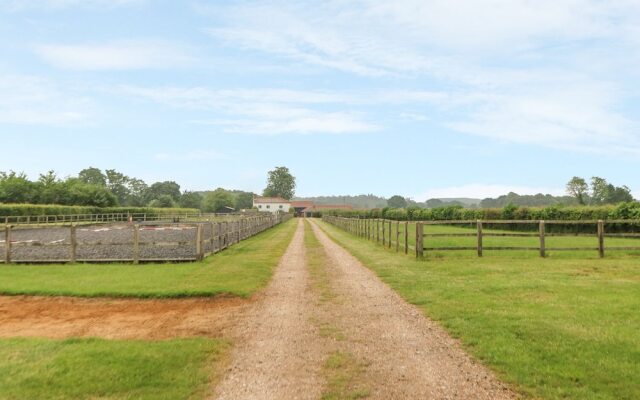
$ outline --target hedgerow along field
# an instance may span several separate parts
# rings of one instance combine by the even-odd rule
[[[0,340],[0,399],[83,399],[96,397],[114,399],[153,399],[204,398],[207,390],[220,374],[229,346],[226,340],[207,337],[150,341],[142,340],[69,339],[61,340],[14,338]],[[0,267],[0,293],[6,295],[26,295],[100,297],[169,298],[227,295],[247,297],[266,285],[295,231],[295,222],[288,221],[242,242],[201,262],[188,264],[102,265],[9,265]]]
[[[640,316],[640,279],[638,258],[633,256],[599,259],[596,252],[587,257],[582,253],[563,252],[560,257],[541,258],[535,253],[496,252],[481,258],[449,252],[422,260],[381,246],[375,242],[355,236],[324,222],[320,222],[321,227],[335,240],[346,248],[409,302],[418,306],[430,317],[439,322],[455,337],[459,338],[470,353],[496,371],[500,377],[528,397],[550,399],[631,399],[640,398]]]

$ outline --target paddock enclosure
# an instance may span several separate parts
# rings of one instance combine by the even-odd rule
[[[183,215],[149,219],[125,214],[87,216],[72,218],[67,217],[25,218],[21,221],[13,220],[14,224],[5,224],[3,233],[0,237],[0,262],[11,263],[115,262],[172,262],[197,261],[285,221],[292,217],[287,214],[215,215]]]
[[[488,253],[493,254],[506,252],[519,256],[527,256],[538,255],[542,257],[560,253],[605,257],[605,254],[618,254],[634,256],[640,256],[640,220],[453,220],[431,221],[403,221],[369,218],[350,218],[330,216],[324,216],[323,220],[350,233],[378,243],[385,247],[406,253],[413,252],[417,258],[433,255],[441,256],[445,254],[474,255],[481,257]]]

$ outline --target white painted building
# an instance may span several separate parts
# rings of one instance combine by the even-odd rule
[[[274,213],[281,212],[288,212],[291,206],[291,202],[282,198],[276,197],[253,197],[253,207],[258,209],[258,211],[265,212],[270,212]]]

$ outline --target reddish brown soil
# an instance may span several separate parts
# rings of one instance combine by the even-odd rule
[[[98,337],[112,339],[160,339],[203,336],[210,337],[220,337],[236,323],[236,318],[251,301],[232,297],[148,300],[130,299],[90,299],[63,297],[0,296],[0,337],[37,337],[56,338],[79,337]]]

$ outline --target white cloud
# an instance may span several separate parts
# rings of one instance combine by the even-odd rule
[[[477,198],[481,199],[488,198],[495,198],[508,193],[513,192],[521,195],[550,194],[558,196],[566,194],[563,188],[544,187],[535,187],[511,185],[489,184],[478,183],[474,184],[430,189],[413,197],[418,201],[425,201],[432,198]]]
[[[368,121],[362,113],[353,111],[344,111],[346,104],[359,102],[361,98],[357,93],[352,96],[332,92],[300,91],[269,89],[212,90],[200,87],[189,88],[169,87],[145,87],[121,86],[111,90],[122,95],[142,98],[174,107],[199,111],[208,111],[217,115],[211,118],[190,120],[194,124],[220,126],[226,132],[268,135],[287,134],[309,134],[318,133],[335,134],[364,133],[381,129],[378,125]],[[332,105],[341,111],[320,110],[311,108],[315,105]]]
[[[247,133],[265,135],[292,134],[312,134],[316,133],[329,134],[341,134],[364,133],[378,130],[379,126],[360,120],[355,116],[344,113],[326,113],[310,110],[281,108],[277,110],[272,108],[272,113],[263,113],[256,115],[248,112],[245,119],[225,119],[210,121],[191,121],[197,124],[205,124],[222,126],[226,132]]]
[[[93,108],[91,100],[77,93],[70,87],[63,88],[59,85],[49,80],[39,77],[18,75],[0,76],[0,123],[10,124],[68,126],[84,124],[90,121],[93,114]]]
[[[161,161],[192,161],[215,160],[225,160],[230,158],[227,155],[214,150],[195,150],[187,152],[165,153],[167,152],[160,153],[156,153],[154,156],[155,159]]]
[[[128,40],[97,44],[76,45],[60,44],[51,44],[36,46],[36,53],[44,60],[57,68],[76,70],[124,70],[147,69],[159,69],[188,66],[194,62],[194,58],[183,47],[173,43],[154,40]]]
[[[546,88],[543,92],[532,90],[525,94],[518,94],[497,96],[479,103],[462,120],[448,123],[453,129],[464,132],[504,141],[543,146],[585,152],[625,155],[640,155],[640,137],[638,133],[638,123],[614,111],[617,97],[615,92],[605,87],[589,85],[581,87],[579,82],[572,87]]]
[[[639,88],[629,86],[628,76],[635,74],[640,44],[640,3],[632,0],[615,0],[604,2],[596,0],[465,0],[452,2],[447,0],[399,0],[391,2],[362,0],[351,2],[296,3],[279,1],[269,4],[250,2],[223,8],[224,22],[205,31],[229,47],[271,55],[298,64],[331,69],[375,79],[380,76],[419,78],[434,90],[375,93],[344,101],[351,104],[397,104],[411,101],[437,106],[444,125],[457,131],[503,141],[575,151],[634,156],[640,155],[640,138],[637,117],[621,110],[620,105]]]

